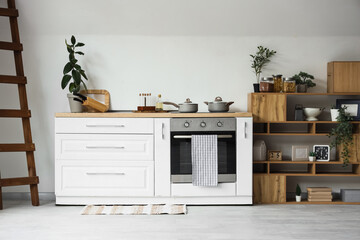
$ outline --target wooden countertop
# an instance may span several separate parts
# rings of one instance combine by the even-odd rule
[[[56,113],[54,117],[63,118],[191,118],[204,117],[208,118],[213,117],[219,118],[224,117],[252,117],[252,114],[248,112],[241,112],[211,113],[207,112],[193,113],[180,113],[176,112],[170,113],[172,112],[166,113],[144,113],[122,112],[109,112],[105,113]]]

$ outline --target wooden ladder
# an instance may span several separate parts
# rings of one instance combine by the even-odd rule
[[[32,206],[39,206],[39,200],[38,187],[39,179],[36,173],[34,154],[35,146],[32,141],[32,137],[30,123],[31,112],[28,108],[26,89],[27,80],[24,74],[22,55],[23,46],[20,41],[20,39],[17,18],[19,15],[15,5],[15,0],[8,0],[8,8],[0,8],[0,16],[9,17],[11,30],[12,42],[4,42],[0,41],[0,50],[8,50],[13,51],[16,71],[16,76],[0,75],[0,83],[9,84],[18,84],[18,89],[20,106],[20,110],[8,109],[0,109],[0,118],[21,118],[22,120],[23,133],[24,137],[24,143],[20,144],[0,144],[0,152],[26,152],[26,156],[28,169],[28,177],[0,179],[0,198],[1,196],[1,187],[25,185],[30,185]],[[0,199],[0,209],[2,209],[2,202]]]

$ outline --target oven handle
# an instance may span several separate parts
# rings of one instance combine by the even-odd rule
[[[174,135],[173,138],[176,139],[191,139],[192,137],[192,135]],[[231,135],[217,135],[218,139],[222,139],[229,138],[227,139],[234,137]]]

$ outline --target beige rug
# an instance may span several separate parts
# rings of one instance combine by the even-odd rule
[[[181,204],[177,205],[173,204],[150,204],[148,205],[114,205],[110,206],[102,205],[98,206],[92,205],[88,205],[82,210],[81,214],[84,215],[155,215],[166,214],[173,215],[186,214],[187,212],[186,205]]]

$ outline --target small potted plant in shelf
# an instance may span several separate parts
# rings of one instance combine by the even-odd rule
[[[337,121],[337,117],[339,116],[339,109],[337,109],[335,105],[332,105],[330,110],[331,114],[331,120],[333,121]]]
[[[316,153],[314,152],[310,152],[309,155],[309,161],[313,162],[314,161],[316,160]]]
[[[299,185],[297,183],[296,190],[296,202],[301,202],[301,189]]]
[[[338,123],[337,123],[335,127],[331,129],[331,131],[328,137],[333,137],[333,139],[330,144],[330,147],[333,148],[339,146],[340,146],[341,151],[340,152],[340,158],[343,162],[344,166],[347,166],[350,160],[350,148],[352,144],[353,146],[353,126],[351,122],[354,119],[347,113],[346,112],[346,108],[348,107],[344,106],[346,107],[340,107],[338,110],[338,115],[336,119]]]
[[[267,48],[262,46],[258,46],[257,48],[258,50],[255,54],[255,55],[250,54],[250,56],[252,59],[252,63],[251,68],[253,68],[256,75],[257,81],[258,82],[254,84],[254,92],[259,92],[260,76],[261,73],[263,68],[270,62],[270,58],[277,53],[275,52],[277,51],[270,50]]]
[[[297,92],[302,93],[306,93],[308,88],[314,87],[317,85],[311,80],[314,80],[314,76],[309,74],[305,72],[300,71],[300,73],[293,76],[292,79],[294,79],[296,83],[297,91]]]
[[[65,89],[69,84],[69,94],[67,94],[69,100],[70,108],[71,112],[82,112],[83,107],[81,102],[73,101],[76,96],[72,94],[79,92],[82,84],[86,91],[87,89],[86,85],[83,79],[89,80],[86,75],[85,72],[78,63],[78,61],[74,55],[84,55],[83,52],[77,50],[78,47],[82,47],[86,44],[80,42],[76,42],[76,39],[73,35],[71,38],[71,44],[69,44],[65,38],[65,42],[69,55],[69,59],[68,63],[64,66],[63,73],[63,77],[61,83],[62,89]]]

